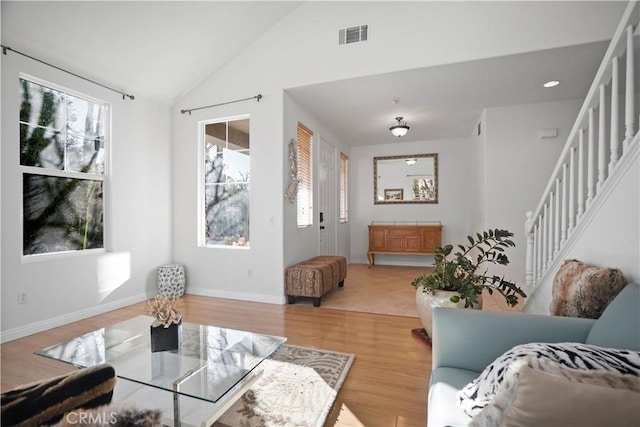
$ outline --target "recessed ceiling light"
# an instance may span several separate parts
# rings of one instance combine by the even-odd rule
[[[543,85],[545,88],[549,88],[557,86],[560,84],[560,81],[554,80],[544,83]]]

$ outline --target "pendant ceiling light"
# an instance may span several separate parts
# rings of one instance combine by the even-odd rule
[[[389,129],[394,136],[401,137],[405,135],[407,135],[406,134],[410,128],[407,124],[407,123],[403,121],[403,117],[396,117],[396,123],[393,124]]]

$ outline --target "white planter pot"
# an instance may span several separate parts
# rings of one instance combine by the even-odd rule
[[[450,298],[458,293],[454,291],[448,291],[436,290],[434,295],[430,292],[423,292],[423,287],[418,287],[416,290],[416,300],[417,310],[422,323],[428,336],[432,338],[432,315],[433,307],[445,307],[464,308],[465,301],[461,300],[457,303],[450,302]],[[471,308],[475,309],[482,309],[482,296],[480,295],[478,303]]]

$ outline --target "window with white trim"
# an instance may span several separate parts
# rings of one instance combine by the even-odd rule
[[[22,177],[22,202],[23,232],[22,253],[26,256],[104,248],[104,222],[105,162],[108,145],[109,107],[107,103],[31,77],[22,76],[19,81],[21,101],[19,114],[20,154],[20,169]]]
[[[340,152],[340,169],[339,178],[340,182],[339,193],[339,217],[340,223],[348,223],[348,158],[346,154]]]
[[[312,175],[312,142],[313,132],[301,123],[298,123],[297,132],[298,177],[297,202],[297,227],[307,227],[313,225],[313,198]]]
[[[201,146],[202,160],[201,189],[202,201],[200,210],[202,228],[200,234],[200,241],[203,246],[226,247],[230,246],[248,248],[250,241],[250,196],[250,121],[248,116],[233,118],[201,123]]]

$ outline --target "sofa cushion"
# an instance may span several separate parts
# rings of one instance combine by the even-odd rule
[[[524,365],[519,368],[517,374],[503,381],[491,403],[475,416],[469,425],[471,427],[498,426],[508,419],[507,425],[593,425],[594,421],[599,420],[595,425],[610,424],[597,417],[589,417],[587,423],[581,415],[588,413],[590,409],[602,408],[601,403],[606,402],[611,397],[631,399],[634,405],[618,405],[617,409],[624,412],[618,415],[605,411],[609,421],[616,420],[616,425],[628,419],[623,410],[628,413],[633,408],[637,409],[637,417],[640,421],[640,377],[634,375],[622,374],[601,370],[568,368],[556,362],[540,359],[536,368]],[[567,413],[578,407],[587,407],[565,420]],[[594,404],[591,400],[609,392],[608,398]],[[550,379],[543,376],[552,376],[564,381]],[[567,390],[567,393],[559,393],[560,390]],[[582,387],[583,384],[596,387]],[[540,418],[540,414],[548,418]]]
[[[596,322],[587,336],[586,343],[606,347],[621,348],[640,351],[640,284],[628,284],[605,310]]]
[[[517,346],[506,352],[491,364],[473,381],[464,387],[457,395],[459,403],[467,415],[474,416],[489,404],[496,394],[503,381],[508,381],[518,374],[519,369],[523,366],[528,366],[543,370],[548,366],[540,361],[551,360],[570,368],[585,369],[597,369],[624,374],[640,376],[640,352],[599,347],[580,343],[531,343]]]
[[[428,426],[454,426],[467,425],[471,418],[465,414],[461,407],[457,404],[456,393],[471,381],[475,379],[480,374],[477,372],[463,369],[442,367],[434,370],[431,375],[428,405]]]

